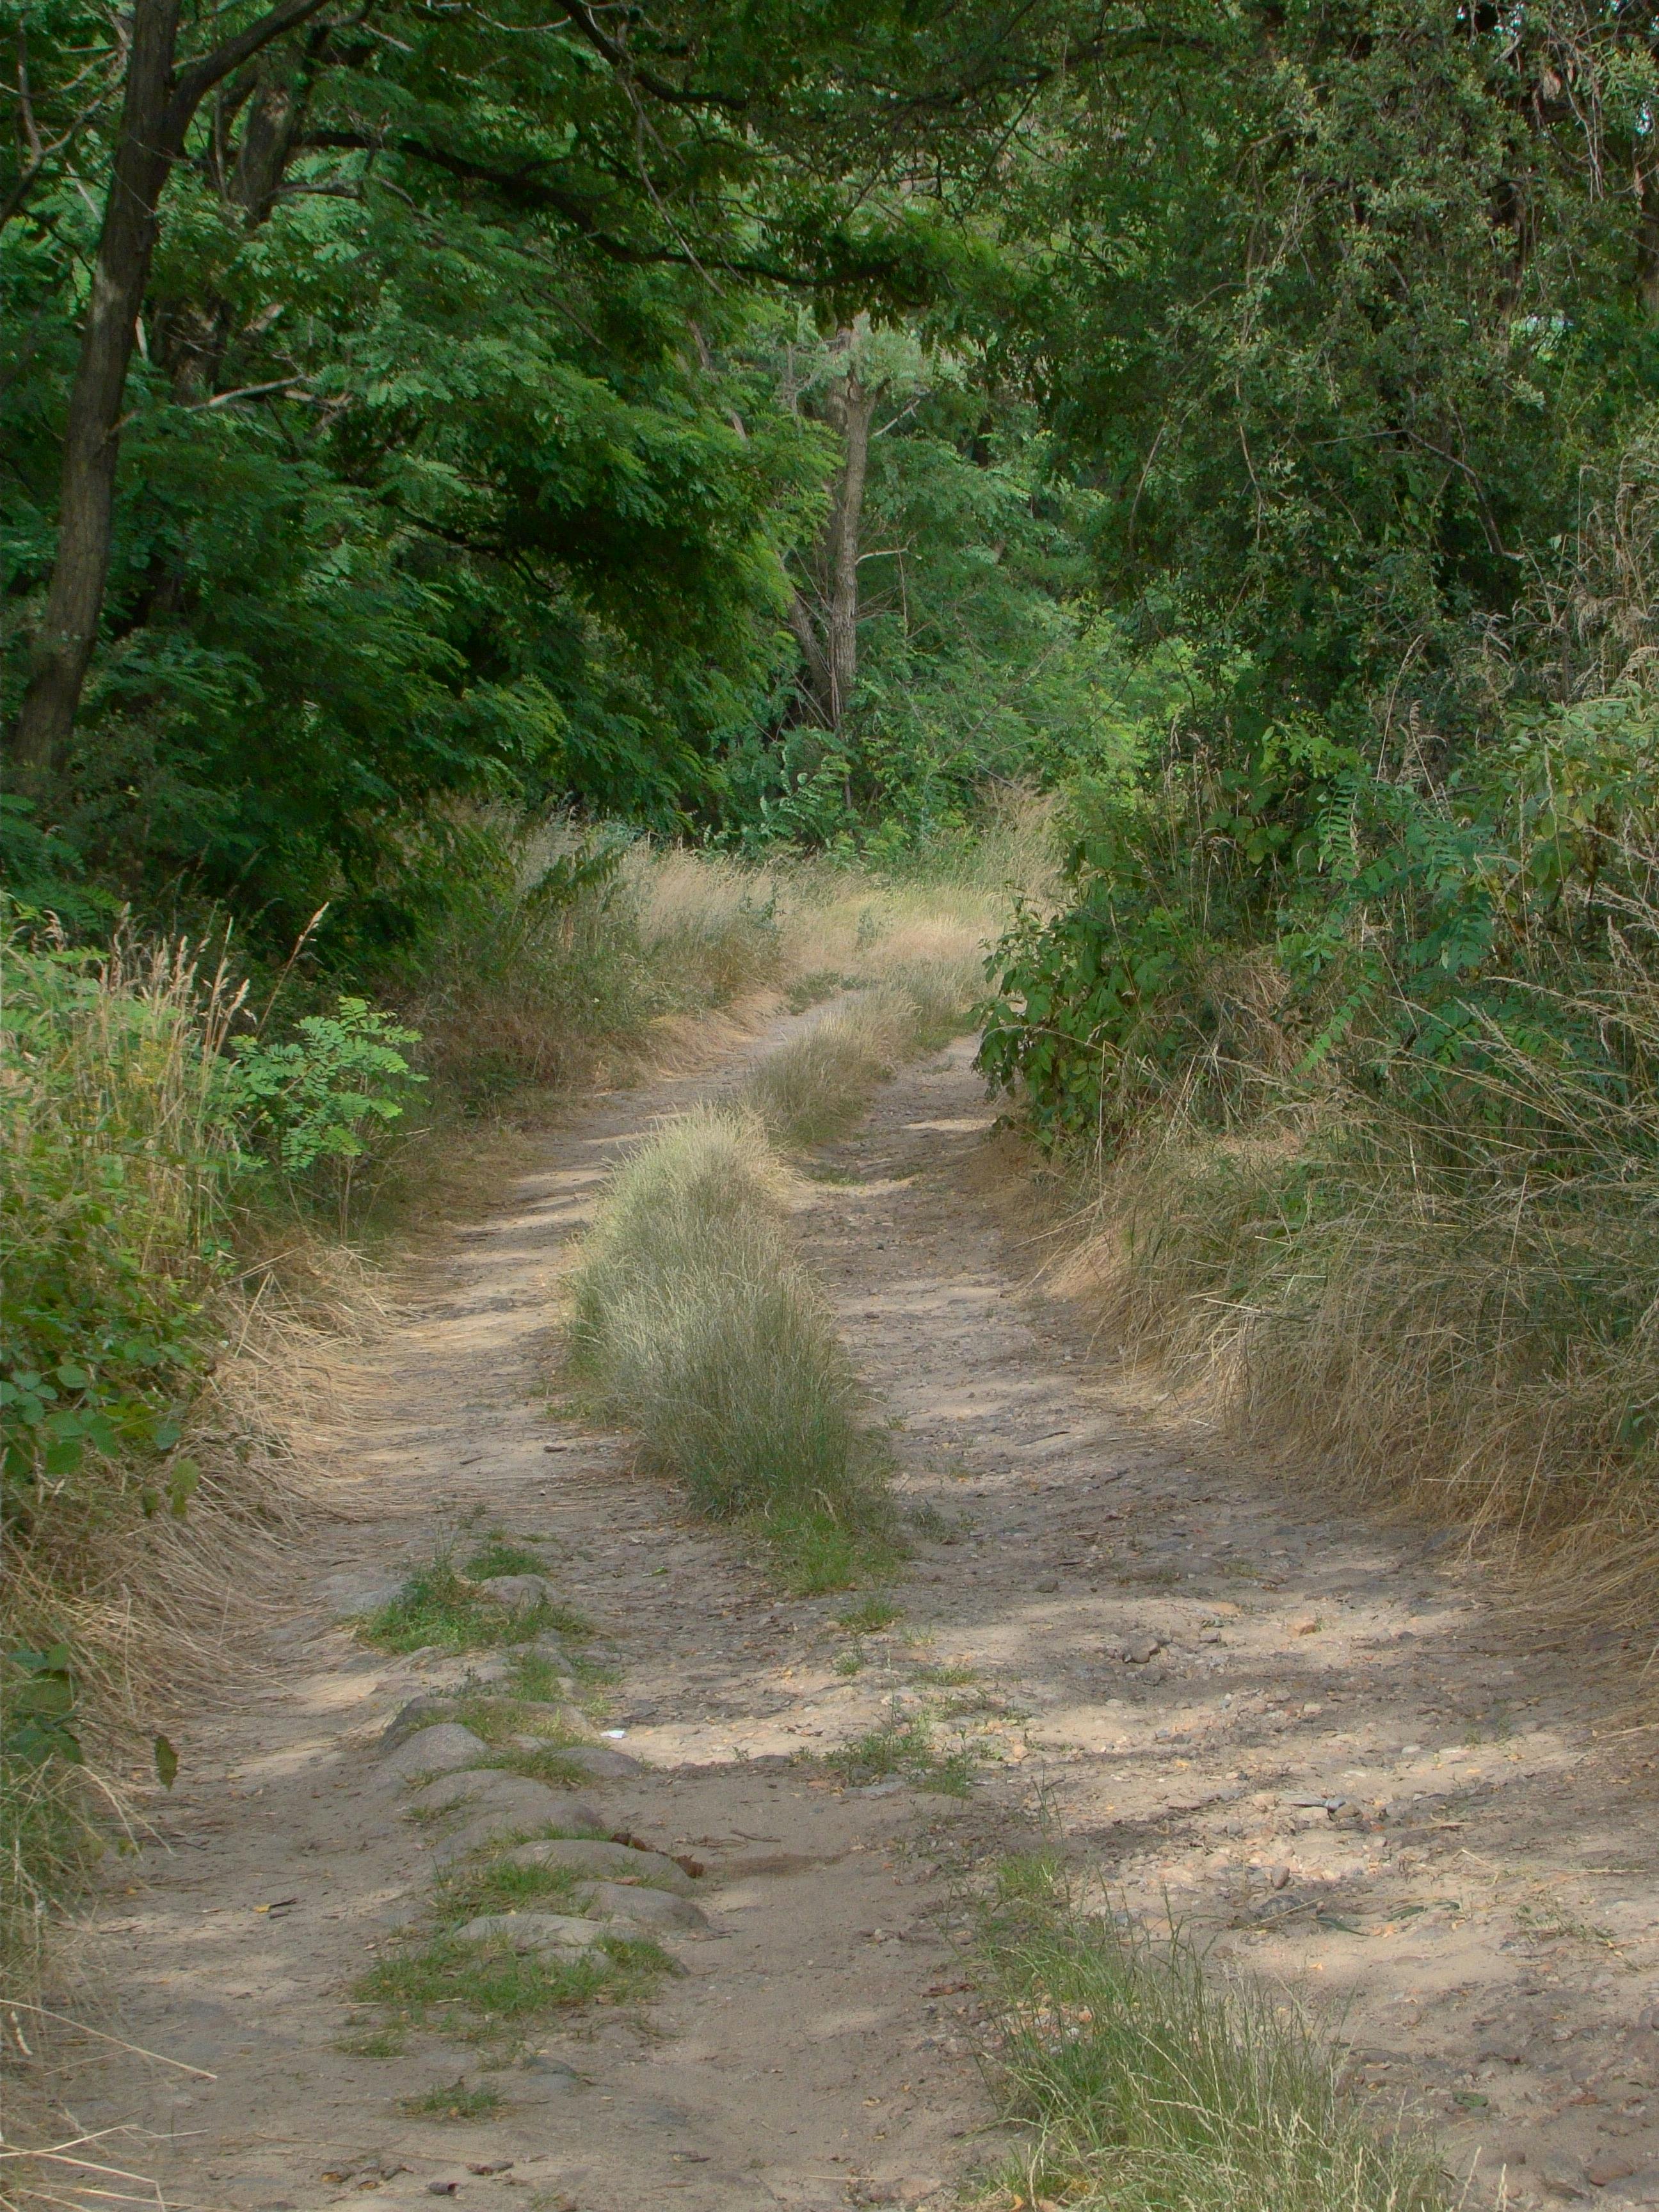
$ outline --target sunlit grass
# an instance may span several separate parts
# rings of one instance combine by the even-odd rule
[[[1090,2212],[1449,2212],[1452,2202],[1431,2148],[1401,2128],[1376,2129],[1341,2089],[1337,2059],[1313,2022],[1280,1992],[1212,1972],[1191,1940],[1178,1930],[1156,1942],[1113,1916],[1079,1913],[1054,1861],[1039,1856],[1007,1863],[982,1924],[980,1948],[992,1980],[994,2027],[989,2047],[1009,2113],[1029,2131],[1000,2203],[1052,2201]]]

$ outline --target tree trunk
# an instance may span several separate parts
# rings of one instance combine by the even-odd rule
[[[177,152],[168,111],[179,25],[179,0],[135,0],[129,70],[114,163],[68,414],[63,464],[58,542],[47,603],[15,732],[15,757],[25,778],[39,782],[53,773],[70,737],[97,634],[108,568],[121,405],[155,240],[160,197]]]
[[[98,633],[110,558],[115,478],[125,383],[157,236],[160,199],[197,108],[207,93],[276,40],[319,13],[326,0],[281,0],[264,17],[180,71],[176,67],[180,0],[135,0],[122,115],[66,423],[57,550],[44,619],[31,656],[31,670],[13,734],[14,760],[21,781],[45,784],[58,767],[70,735]]]
[[[827,665],[828,717],[830,728],[839,730],[852,698],[857,678],[860,524],[867,468],[872,418],[878,397],[850,368],[833,410],[845,440],[845,458],[830,524],[827,549],[827,617],[824,659]]]
[[[803,596],[798,592],[793,593],[786,616],[805,663],[807,688],[822,721],[828,726],[832,726],[831,702],[832,696],[829,665],[813,617]]]

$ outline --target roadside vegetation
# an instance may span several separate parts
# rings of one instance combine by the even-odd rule
[[[1455,2199],[1431,2152],[1395,2114],[1370,2114],[1342,2088],[1340,2059],[1332,2043],[1287,1992],[1216,1973],[1182,1929],[1156,1939],[1105,1911],[1082,1911],[1055,1864],[1040,1856],[1005,1863],[981,1925],[990,2065],[1024,2142],[994,2204],[1059,2203],[1095,2212],[1449,2212]]]

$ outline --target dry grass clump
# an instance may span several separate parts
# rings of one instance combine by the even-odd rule
[[[790,1248],[784,1221],[784,1174],[751,1115],[706,1108],[663,1129],[619,1169],[602,1203],[576,1277],[570,1351],[573,1372],[592,1384],[607,1413],[638,1432],[648,1462],[683,1480],[700,1509],[715,1517],[747,1519],[771,1542],[798,1588],[833,1589],[890,1557],[891,1516],[878,1448],[860,1418],[859,1385],[821,1297]]]
[[[780,938],[767,880],[757,872],[614,830],[581,836],[562,822],[525,839],[494,829],[477,832],[478,878],[421,948],[419,972],[396,991],[400,1006],[425,1039],[422,1058],[447,1095],[472,1110],[526,1088],[566,1090],[580,1082],[623,1076],[650,1062],[654,1030],[676,1016],[699,1015],[774,981],[781,970]]]
[[[1051,890],[1047,816],[1030,809],[998,830],[974,855],[958,855],[956,873],[879,884],[821,863],[801,863],[783,875],[775,891],[787,972],[805,979],[814,999],[846,989],[859,995],[828,1009],[808,1030],[762,1061],[743,1091],[776,1140],[794,1147],[823,1143],[845,1134],[862,1115],[877,1088],[915,1054],[938,1048],[965,1026],[984,988],[984,959],[1016,893],[1038,897]]]
[[[981,1946],[994,1981],[995,2059],[1011,2115],[1027,2124],[1029,2139],[1003,2202],[1060,2202],[1079,2212],[1450,2212],[1451,2197],[1428,2145],[1375,2127],[1341,2088],[1337,2058],[1314,2024],[1278,1990],[1212,1977],[1194,1943],[1178,1930],[1158,1942],[1111,1917],[1081,1914],[1053,1869],[1040,1860],[1008,1864],[986,1918]]]
[[[966,1018],[973,993],[959,987],[965,980],[943,963],[938,971],[919,969],[902,983],[884,983],[826,1012],[806,1030],[763,1060],[744,1085],[743,1094],[777,1141],[793,1147],[813,1146],[842,1136],[860,1119],[878,1085],[891,1079],[905,1059],[946,1042]]]
[[[1588,1177],[1518,1182],[1445,1171],[1368,1125],[1322,1123],[1300,1134],[1227,1140],[1187,1133],[1127,1155],[1109,1171],[1098,1203],[1106,1223],[1070,1264],[1070,1281],[1085,1286],[1114,1340],[1130,1353],[1154,1354],[1179,1383],[1202,1388],[1243,1435],[1317,1467],[1320,1486],[1460,1525],[1550,1571],[1559,1590],[1651,1634],[1659,1581],[1659,1228],[1641,1188]]]

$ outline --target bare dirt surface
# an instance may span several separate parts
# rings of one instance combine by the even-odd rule
[[[1620,1733],[1574,1646],[1507,1625],[1500,1595],[1445,1546],[1331,1517],[1176,1429],[1092,1361],[1080,1316],[1029,1294],[1021,1164],[993,1122],[965,1043],[890,1087],[858,1137],[819,1156],[798,1226],[893,1434],[904,1504],[931,1511],[884,1628],[838,1626],[854,1599],[784,1600],[729,1535],[688,1522],[671,1492],[633,1473],[628,1447],[550,1408],[559,1276],[609,1161],[650,1122],[720,1086],[705,1077],[604,1098],[545,1142],[544,1165],[448,1249],[356,1376],[337,1460],[355,1514],[293,1555],[296,1602],[261,1699],[185,1732],[180,1780],[143,1851],[115,1865],[90,1931],[70,1949],[68,2006],[89,2025],[213,2075],[210,2080],[64,2030],[52,2051],[64,2124],[100,2136],[94,2156],[156,2177],[167,2205],[303,2211],[363,2195],[407,2212],[442,2193],[484,2212],[945,2203],[997,2158],[994,2108],[978,2069],[963,1887],[997,1853],[1046,1841],[1143,1913],[1170,1910],[1215,1938],[1221,1955],[1329,2004],[1364,2083],[1431,2118],[1480,2203],[1506,2169],[1511,2199],[1659,2204],[1659,1860],[1652,1733]],[[583,1788],[611,1827],[697,1860],[708,1933],[667,1938],[684,1971],[648,2003],[572,2013],[497,2072],[466,2042],[416,2036],[401,2057],[353,2053],[368,2019],[351,1986],[422,1918],[442,1833],[413,1820],[377,1739],[406,1699],[459,1681],[466,1662],[368,1651],[337,1618],[352,1589],[403,1572],[471,1514],[480,1526],[539,1539],[561,1593],[593,1620],[616,1666],[602,1718],[642,1771]],[[849,1785],[823,1754],[884,1724],[915,1745],[921,1721],[945,1765]],[[404,2101],[459,2081],[497,2088],[499,2109],[466,2123],[410,2116]]]

